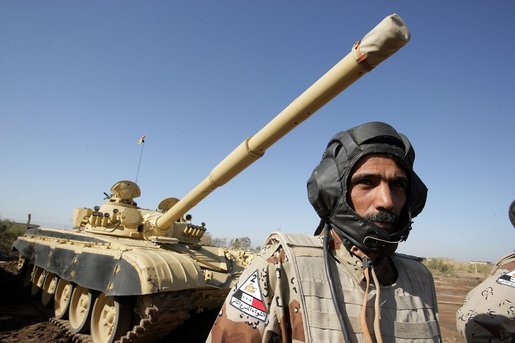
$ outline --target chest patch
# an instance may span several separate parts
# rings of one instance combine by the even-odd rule
[[[230,304],[242,312],[252,317],[265,322],[267,316],[267,312],[258,280],[259,280],[258,270],[256,270],[245,280],[232,296],[230,300]]]
[[[515,288],[515,270],[512,270],[512,271],[500,276],[497,280],[497,283],[509,286]]]

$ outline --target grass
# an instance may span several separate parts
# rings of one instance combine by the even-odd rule
[[[485,264],[470,263],[466,262],[461,262],[449,259],[443,258],[429,258],[423,261],[424,265],[436,276],[456,276],[463,273],[470,273],[480,275],[488,275],[492,269],[493,265],[489,263]]]

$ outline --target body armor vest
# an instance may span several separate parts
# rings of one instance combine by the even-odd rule
[[[397,281],[389,286],[381,286],[380,294],[381,300],[381,330],[384,342],[441,342],[437,316],[437,305],[433,279],[431,274],[416,258],[395,254],[391,258],[399,273]],[[292,262],[296,284],[298,285],[301,302],[305,334],[308,342],[343,342],[343,336],[331,295],[326,273],[324,267],[322,241],[320,237],[303,235],[289,235],[279,232],[271,235],[269,239],[280,242],[288,257]],[[345,265],[332,259],[329,263],[337,263],[338,273],[332,276],[338,292],[342,292],[339,298],[343,300],[345,312],[344,316],[352,342],[363,342],[363,333],[360,323],[361,306],[363,299],[364,291],[360,283],[349,271]],[[368,296],[367,315],[368,328],[373,328],[375,290],[373,286]]]

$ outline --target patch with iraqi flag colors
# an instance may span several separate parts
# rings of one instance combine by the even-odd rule
[[[262,321],[265,321],[268,314],[263,300],[262,294],[258,280],[259,278],[258,271],[256,270],[245,280],[232,296],[230,300],[230,304],[242,312],[252,317]]]

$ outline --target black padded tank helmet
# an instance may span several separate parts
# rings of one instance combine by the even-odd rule
[[[380,122],[370,122],[337,134],[330,140],[319,164],[314,170],[307,183],[308,197],[310,202],[321,219],[323,223],[328,224],[343,238],[344,242],[355,245],[366,252],[373,252],[384,256],[393,254],[399,242],[406,240],[411,229],[411,219],[421,212],[425,204],[428,189],[413,170],[415,153],[407,137],[397,131],[388,124]],[[347,192],[351,174],[357,162],[366,155],[385,155],[393,159],[405,170],[410,182],[407,192],[407,201],[399,219],[399,229],[393,233],[389,233],[356,214],[347,201]],[[321,225],[314,234],[320,233]]]

